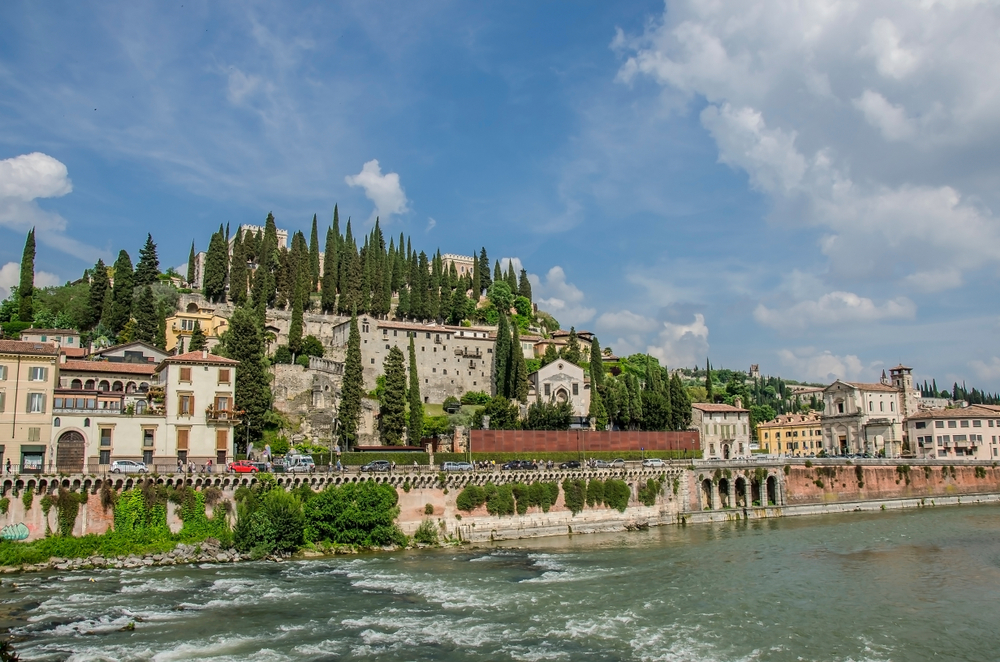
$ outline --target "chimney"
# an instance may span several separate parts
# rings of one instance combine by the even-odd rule
[[[203,359],[207,359],[208,353],[208,351],[203,349],[202,352],[202,357]]]

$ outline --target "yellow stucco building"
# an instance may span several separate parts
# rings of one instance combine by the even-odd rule
[[[819,412],[810,412],[806,414],[785,414],[777,416],[773,421],[759,423],[757,427],[757,437],[760,449],[768,454],[802,457],[817,454],[822,448],[822,431]]]
[[[190,338],[194,330],[196,323],[200,325],[202,331],[208,341],[208,349],[218,342],[219,337],[228,327],[228,319],[217,314],[213,308],[201,307],[197,304],[192,302],[186,307],[185,311],[177,313],[173,316],[166,319],[166,350],[172,352],[180,342],[183,346],[177,351],[182,354],[188,350]]]

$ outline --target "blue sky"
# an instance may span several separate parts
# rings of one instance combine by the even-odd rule
[[[271,210],[282,228],[307,230],[313,214],[328,224],[334,204],[363,226],[378,213],[389,233],[410,233],[419,247],[467,254],[485,244],[492,258],[517,257],[534,277],[536,298],[564,324],[592,330],[618,353],[649,352],[670,365],[760,366],[763,372],[807,380],[876,379],[883,369],[902,361],[924,377],[1000,390],[996,280],[1000,257],[998,161],[1000,142],[1000,9],[986,2],[852,3],[823,1],[570,3],[213,3],[184,1],[169,3],[2,3],[0,14],[0,266],[0,287],[14,284],[25,231],[37,226],[39,283],[63,282],[123,247],[134,256],[150,231],[165,264],[182,265],[192,240],[202,249],[219,223],[260,223]]]

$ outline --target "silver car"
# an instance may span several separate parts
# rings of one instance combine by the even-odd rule
[[[111,473],[147,473],[147,467],[145,463],[140,461],[126,460],[116,460],[111,463]]]

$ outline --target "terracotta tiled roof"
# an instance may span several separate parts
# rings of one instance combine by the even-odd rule
[[[895,386],[879,383],[871,383],[849,382],[841,380],[837,380],[826,389],[833,388],[838,382],[864,391],[889,392],[900,392]]]
[[[784,427],[798,425],[809,427],[821,422],[819,414],[811,414],[807,415],[799,414],[788,414],[786,415],[780,415],[771,421],[763,422],[758,424],[759,428],[780,427]]]
[[[238,365],[239,361],[216,355],[203,351],[195,351],[169,357],[163,361],[157,369],[162,368],[165,364],[172,363],[188,363],[199,364],[222,365]]]
[[[24,329],[19,333],[25,334],[68,335],[78,336],[81,334],[77,331],[72,329],[51,329],[30,328]]]
[[[977,418],[996,418],[1000,412],[993,407],[977,405],[970,405],[972,406],[962,408],[938,409],[919,412],[908,417],[907,420],[950,419]]]
[[[386,320],[376,320],[376,327],[382,328],[412,330],[421,332],[442,333],[452,334],[453,331],[444,326],[434,325],[428,325],[419,323],[390,321]]]
[[[11,340],[0,340],[0,353],[15,354],[48,355],[54,356],[58,354],[58,350],[53,343],[44,343],[27,341]]]
[[[69,357],[81,359],[87,356],[88,352],[85,348],[77,347],[60,347],[60,353],[65,355]]]
[[[153,345],[142,341],[133,341],[129,342],[107,347],[93,353],[96,355],[104,355],[127,347],[136,346],[140,346],[161,354],[165,354],[167,353]]]
[[[60,365],[60,371],[94,372],[112,374],[129,374],[152,375],[156,368],[155,364],[127,363],[121,362],[74,360],[69,359]]]
[[[738,408],[727,404],[705,403],[692,403],[692,408],[708,412],[729,412],[733,413],[738,412],[748,412],[748,409]]]

